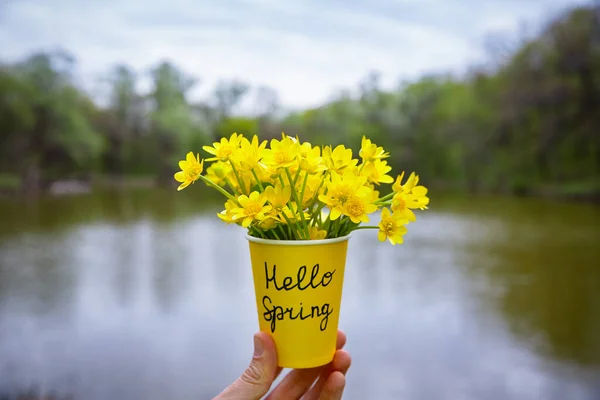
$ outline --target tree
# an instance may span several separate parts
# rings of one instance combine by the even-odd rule
[[[230,117],[233,111],[247,93],[249,89],[248,85],[238,80],[234,80],[230,82],[220,81],[218,82],[214,91],[215,107],[221,119]]]
[[[78,91],[72,82],[72,71],[76,61],[67,53],[61,51],[52,53],[37,53],[23,61],[4,69],[3,77],[4,84],[11,88],[11,96],[3,95],[2,113],[9,117],[10,124],[3,126],[4,134],[8,141],[8,149],[19,162],[23,189],[30,192],[47,185],[53,180],[75,169],[90,173],[103,149],[103,138],[90,123],[90,119],[95,110],[93,103]]]
[[[156,144],[156,155],[158,162],[158,178],[160,182],[168,182],[172,181],[173,166],[182,153],[188,151],[195,136],[204,134],[194,125],[192,117],[192,110],[186,98],[187,93],[197,82],[169,62],[162,62],[151,71],[154,87],[150,95],[151,103],[151,115],[153,136]]]

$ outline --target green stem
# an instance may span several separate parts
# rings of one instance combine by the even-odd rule
[[[290,230],[290,231],[296,239],[301,239],[297,233],[298,232],[294,232],[294,231],[292,228],[293,224],[285,214],[285,212],[282,212],[282,214],[287,223]]]
[[[285,184],[281,175],[280,173],[278,176],[278,177],[280,181],[280,182],[282,185],[282,187],[285,187]]]
[[[308,230],[307,228],[301,201],[298,197],[298,194],[295,187],[293,183],[292,177],[288,167],[285,168],[285,169],[288,180],[291,186],[291,190],[294,198],[297,204],[298,210],[297,210],[300,214],[301,219],[303,227],[303,232],[305,235],[306,239],[309,239],[309,235]]]
[[[314,217],[319,217],[317,218],[321,219],[321,212],[325,205],[326,204],[322,203],[317,207],[317,209],[314,214]]]
[[[347,216],[346,219],[342,221],[342,219],[345,217],[340,217],[339,221],[340,220],[336,234],[336,237],[341,237],[341,233],[343,232],[344,228],[345,227],[348,220]]]
[[[301,169],[298,165],[298,170],[295,177],[294,178],[294,186],[295,186],[299,177],[301,170]]]
[[[199,179],[200,179],[208,185],[216,189],[230,200],[232,200],[235,204],[239,206],[239,204],[236,198],[229,193],[224,189],[218,185],[217,185],[204,176],[200,175]]]
[[[305,175],[302,188],[300,200],[302,206],[303,199],[304,201],[304,196],[307,183],[308,177],[308,173],[305,173]]]
[[[266,237],[262,230],[256,226],[254,226],[250,225],[250,232],[254,231],[254,232],[258,233],[259,236],[263,238],[267,238]]]
[[[377,226],[360,226],[353,228],[352,231],[356,230],[367,229],[379,229],[379,227]]]
[[[226,183],[230,188],[233,191],[234,195],[238,196],[241,193],[238,193],[235,187],[228,178],[225,178],[225,181]]]
[[[351,222],[349,218],[346,218],[340,225],[340,227],[337,234],[338,237],[341,237],[346,235],[346,231],[348,226],[348,223]]]
[[[251,171],[262,193],[263,191],[264,193],[264,188],[253,167],[251,170]]]
[[[329,230],[331,223],[331,219],[330,221],[329,214],[326,219],[322,224],[321,229],[326,230],[328,233],[329,235]]]
[[[317,189],[309,207],[310,208],[311,208],[316,204],[318,200],[319,192],[324,182],[327,178],[327,176],[329,173],[329,171],[326,171],[321,180],[320,184]]]
[[[292,232],[292,224],[284,213],[282,211],[282,214],[287,223],[287,224],[291,234]],[[280,173],[278,176],[280,182],[282,186],[282,188],[285,187],[285,183]],[[288,207],[290,211],[291,212],[293,208],[292,205],[292,200],[291,197],[289,201],[288,199]],[[296,192],[294,191],[292,186],[291,190],[291,194],[292,193]],[[293,235],[291,236],[295,236],[297,235]]]
[[[279,236],[277,234],[275,229],[272,229],[271,231],[276,238],[277,240],[281,240]]]
[[[392,201],[391,199],[386,201],[379,203],[381,202],[374,202],[373,204],[380,208],[384,206],[390,206],[392,205]]]
[[[335,220],[333,220],[329,219],[329,224],[328,233],[329,231],[328,237],[333,238],[335,238],[339,222],[339,218]]]
[[[234,164],[230,159],[230,164],[235,175],[238,183],[242,192],[249,195],[249,191],[248,194],[244,185],[237,170],[234,165]]]
[[[288,238],[289,235],[286,232],[281,224],[278,225],[278,226],[283,235],[284,238]]]
[[[380,203],[384,203],[388,200],[392,198],[396,194],[393,192],[379,199],[375,202],[375,204]]]

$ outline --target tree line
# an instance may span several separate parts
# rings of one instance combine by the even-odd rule
[[[247,135],[257,134],[264,139],[279,137],[282,131],[317,144],[343,144],[357,149],[364,134],[392,153],[391,164],[396,168],[418,171],[423,181],[433,188],[452,190],[597,197],[600,193],[600,6],[574,8],[552,19],[536,37],[525,40],[493,68],[474,67],[465,75],[438,74],[403,83],[393,90],[382,90],[378,73],[371,73],[353,89],[338,94],[333,100],[319,107],[282,114],[276,91],[269,87],[251,88],[241,81],[219,82],[208,100],[192,102],[188,93],[198,82],[171,62],[160,62],[150,70],[152,87],[146,94],[137,90],[139,74],[126,65],[116,65],[107,75],[108,105],[97,105],[75,82],[76,62],[68,52],[40,52],[14,63],[0,65],[0,185],[29,193],[45,189],[54,181],[67,178],[88,179],[95,176],[152,176],[159,184],[173,184],[172,177],[178,161],[188,150],[200,150],[203,145],[235,132]],[[255,116],[239,116],[233,111],[249,95],[257,111]]]

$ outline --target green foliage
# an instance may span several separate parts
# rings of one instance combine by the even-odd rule
[[[91,170],[104,149],[104,140],[91,123],[91,104],[71,82],[73,59],[67,54],[58,52],[34,54],[23,62],[2,68],[2,100],[0,100],[0,114],[7,118],[8,124],[4,119],[2,128],[3,150],[8,160],[3,167],[7,172],[17,173],[23,176],[23,184],[27,187],[36,187],[61,176],[69,175],[73,171],[86,172]]]
[[[254,135],[259,134],[259,125],[258,120],[254,118],[244,117],[233,117],[231,118],[226,118],[220,121],[215,127],[215,133],[217,138],[225,136],[229,136],[235,132],[244,136],[250,138]]]
[[[522,43],[512,56],[490,70],[476,70],[461,78],[445,75],[425,76],[418,80],[404,83],[396,90],[382,90],[378,73],[371,73],[359,83],[356,92],[343,91],[332,101],[319,107],[278,116],[278,94],[269,87],[257,87],[252,105],[257,117],[245,117],[234,114],[251,88],[241,81],[218,82],[208,100],[192,103],[188,93],[199,83],[170,62],[159,62],[150,72],[152,83],[149,93],[140,93],[137,87],[137,74],[125,65],[117,65],[108,73],[109,107],[99,108],[71,80],[76,62],[66,53],[36,54],[17,64],[0,67],[0,171],[18,176],[24,187],[42,185],[46,181],[93,172],[113,175],[148,174],[170,183],[178,160],[189,150],[203,154],[201,146],[236,132],[249,136],[258,133],[264,140],[279,136],[284,132],[316,144],[344,144],[358,151],[362,135],[366,135],[395,155],[389,162],[397,170],[417,171],[428,186],[446,189],[512,192],[516,194],[547,193],[598,192],[598,185],[589,183],[600,181],[600,22],[593,7],[580,7],[551,20],[539,36]]]

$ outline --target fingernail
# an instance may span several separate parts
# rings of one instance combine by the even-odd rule
[[[264,350],[264,345],[262,341],[258,336],[259,335],[255,335],[254,338],[254,357],[257,358],[261,356],[263,354]]]

